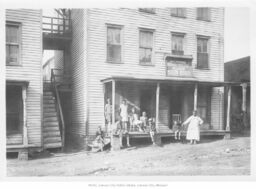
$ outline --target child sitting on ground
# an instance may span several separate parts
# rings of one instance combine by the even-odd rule
[[[181,126],[182,128],[181,122],[177,121],[174,121],[173,128],[172,126],[175,136],[175,140],[181,140]]]

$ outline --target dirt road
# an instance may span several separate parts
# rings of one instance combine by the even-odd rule
[[[107,151],[96,153],[81,152],[77,153],[64,154],[60,153],[52,155],[52,157],[41,159],[30,160],[26,162],[15,159],[9,159],[7,162],[7,176],[64,176],[81,175],[85,176],[96,175],[104,176],[115,175],[132,176],[139,175],[143,176],[156,175],[172,176],[173,175],[250,175],[250,137],[238,137],[230,140],[206,140],[197,145],[193,145],[177,143],[167,143],[160,147],[156,147],[149,145],[137,146],[136,148],[124,149],[120,151],[113,152]]]

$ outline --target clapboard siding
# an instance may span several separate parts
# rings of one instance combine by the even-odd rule
[[[224,8],[211,8],[211,21],[209,22],[196,20],[196,8],[187,8],[185,19],[170,16],[170,9],[165,9],[156,9],[156,14],[151,14],[140,12],[135,9],[89,9],[88,20],[88,34],[86,42],[89,45],[88,52],[88,60],[87,64],[89,68],[86,72],[90,79],[88,81],[88,103],[90,111],[89,122],[89,133],[92,134],[96,131],[97,126],[104,122],[104,104],[103,87],[100,80],[111,76],[132,76],[140,78],[166,78],[165,73],[165,66],[164,57],[165,53],[171,53],[171,33],[172,31],[185,33],[185,46],[184,50],[186,55],[192,55],[193,59],[192,64],[194,76],[199,80],[204,81],[223,81],[223,37],[224,25],[223,20],[224,12]],[[123,26],[123,64],[112,64],[106,62],[106,24],[115,24]],[[145,28],[154,29],[154,66],[145,66],[139,65],[139,48],[138,44],[139,40],[139,28]],[[197,55],[197,35],[202,35],[209,36],[210,66],[210,70],[200,70],[196,69]],[[216,115],[215,110],[213,106],[213,115]],[[213,100],[212,104],[216,103]],[[216,119],[216,116],[211,119]]]
[[[41,113],[42,79],[42,67],[41,63],[42,51],[42,27],[41,22],[42,14],[41,10],[17,9],[7,9],[6,12],[6,21],[10,21],[17,22],[21,23],[21,56],[20,60],[21,62],[21,66],[6,66],[6,80],[29,80],[29,85],[27,91],[27,116],[28,138],[28,142],[38,147],[42,146],[41,141]],[[12,142],[10,138],[8,138],[8,144],[15,143],[15,141]]]
[[[86,74],[86,69],[85,71],[86,63],[86,39],[85,41],[86,33],[86,22],[85,17],[86,13],[85,10],[79,9],[73,9],[71,14],[72,24],[72,39],[71,50],[72,74],[72,127],[67,127],[69,128],[68,133],[74,134],[85,135],[86,121],[85,122],[86,114],[87,110],[85,105],[86,87],[86,81],[87,83]]]

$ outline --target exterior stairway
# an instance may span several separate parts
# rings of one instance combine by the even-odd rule
[[[56,103],[54,95],[52,91],[51,90],[51,84],[49,83],[44,83],[43,102],[43,137],[44,149],[57,148],[61,148],[62,146],[61,134],[59,124],[57,112],[55,103]]]

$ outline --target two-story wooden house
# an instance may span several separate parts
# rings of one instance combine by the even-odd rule
[[[72,27],[71,57],[72,71],[72,124],[67,129],[68,135],[79,141],[79,144],[84,143],[95,134],[97,127],[105,124],[104,106],[108,97],[113,105],[112,112],[112,122],[118,121],[118,110],[122,100],[126,98],[130,110],[133,106],[140,115],[144,110],[149,117],[155,117],[158,133],[172,133],[172,121],[177,118],[183,121],[190,115],[193,109],[197,109],[204,122],[202,133],[225,134],[223,93],[224,79],[223,44],[224,22],[224,8],[147,8],[135,9],[121,8],[119,9],[73,9],[71,13]]]
[[[42,68],[41,64],[42,54],[42,10],[14,9],[8,9],[6,12],[6,114],[7,152],[16,151],[22,152],[25,149],[24,153],[20,153],[20,158],[27,158],[27,148],[41,148],[42,144],[42,130],[41,126],[42,116],[42,95],[43,91],[42,84]]]

